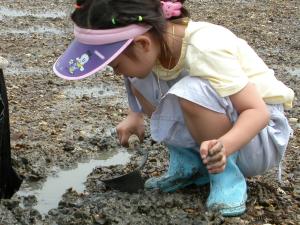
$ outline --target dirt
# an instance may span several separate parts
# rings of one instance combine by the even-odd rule
[[[246,213],[239,217],[225,218],[214,212],[206,212],[205,205],[209,187],[189,187],[171,194],[154,191],[141,190],[137,193],[130,194],[108,189],[92,174],[85,180],[85,191],[77,192],[71,185],[59,200],[58,205],[45,214],[33,207],[37,204],[37,195],[22,196],[18,193],[9,200],[0,200],[0,224],[60,224],[183,224],[285,224],[292,225],[300,223],[300,177],[299,154],[300,133],[299,110],[300,64],[299,60],[300,40],[299,25],[300,8],[298,0],[239,0],[235,1],[190,0],[185,3],[190,10],[193,19],[207,21],[226,26],[240,37],[246,40],[275,72],[277,77],[295,91],[296,97],[293,110],[285,112],[294,130],[294,135],[289,144],[282,167],[281,181],[278,181],[276,168],[266,174],[248,179],[248,197]],[[55,76],[52,71],[52,65],[57,57],[62,53],[72,38],[72,25],[68,17],[73,8],[73,2],[69,0],[30,1],[20,0],[4,0],[0,7],[0,55],[8,59],[10,65],[4,70],[8,92],[10,111],[12,154],[14,167],[24,177],[23,188],[35,183],[43,186],[47,178],[56,174],[54,168],[62,170],[75,168],[81,162],[121,149],[111,131],[126,115],[127,102],[121,77],[113,74],[109,69],[81,81],[65,81]],[[157,176],[163,172],[168,165],[166,147],[151,141],[148,133],[143,147],[149,150],[149,158],[142,172],[144,177]]]

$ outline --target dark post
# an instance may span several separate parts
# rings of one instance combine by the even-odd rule
[[[2,69],[0,67],[0,199],[5,198],[11,198],[14,193],[18,190],[22,182],[21,178],[17,175],[15,171],[12,167],[11,160],[10,132],[9,119],[9,113],[7,95],[4,77]]]

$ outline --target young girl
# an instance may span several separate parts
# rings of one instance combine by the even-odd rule
[[[55,63],[54,70],[58,76],[71,80],[80,79],[101,70],[104,66],[109,65],[118,73],[123,74],[128,94],[130,110],[127,118],[118,125],[117,129],[120,143],[126,146],[131,135],[136,134],[143,140],[144,130],[143,113],[151,117],[151,135],[154,140],[165,143],[168,147],[170,158],[168,171],[162,176],[150,178],[145,184],[146,189],[160,189],[166,192],[172,192],[191,184],[201,185],[210,182],[210,193],[206,203],[208,209],[217,209],[225,216],[241,215],[246,209],[247,190],[245,177],[261,174],[280,163],[283,157],[291,131],[283,110],[291,108],[294,92],[275,78],[273,71],[268,68],[247,43],[223,27],[204,22],[195,22],[186,18],[188,12],[182,7],[183,1],[133,0],[78,0],[72,18],[75,24],[74,32],[75,39],[66,51]]]

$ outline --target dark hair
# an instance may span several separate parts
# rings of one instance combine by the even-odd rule
[[[161,8],[161,0],[77,0],[76,3],[77,6],[74,12],[72,13],[71,18],[76,25],[83,28],[96,29],[107,29],[112,28],[121,27],[132,24],[143,23],[152,26],[151,32],[154,34],[162,45],[167,46],[164,41],[163,36],[165,32],[166,24],[166,20],[163,15]],[[175,19],[188,16],[188,12],[182,7],[182,14],[177,17],[171,17],[169,20]],[[186,0],[180,0],[181,4]],[[138,20],[141,15],[142,21]],[[162,54],[166,55],[166,52],[162,52]],[[114,22],[112,21],[114,18]]]

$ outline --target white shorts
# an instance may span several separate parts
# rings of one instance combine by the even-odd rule
[[[152,114],[150,126],[152,138],[156,141],[172,145],[184,147],[191,147],[198,150],[199,147],[190,134],[185,124],[182,112],[178,101],[178,97],[188,100],[208,109],[220,113],[226,114],[233,124],[237,120],[238,115],[231,102],[229,97],[220,97],[208,82],[198,77],[189,76],[185,71],[176,80],[168,81],[157,81],[157,77],[152,73],[144,79],[131,78],[126,81],[134,86],[144,97],[156,107],[156,111]],[[271,115],[270,123],[245,146],[239,152],[237,163],[240,169],[246,177],[261,174],[279,164],[283,158],[292,131],[284,114],[283,105],[267,105]],[[136,108],[133,103],[136,100],[129,96],[129,102],[134,111],[138,111],[142,108]],[[161,99],[161,93],[164,95]]]

